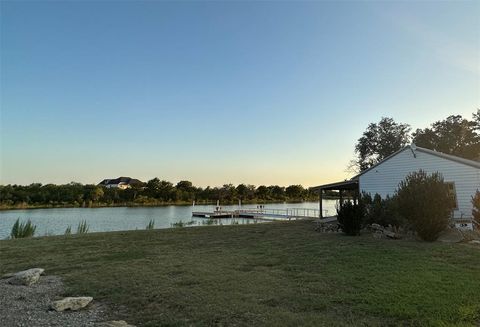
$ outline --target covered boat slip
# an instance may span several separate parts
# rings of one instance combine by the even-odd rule
[[[356,204],[359,197],[359,183],[358,179],[353,179],[351,180],[345,180],[345,181],[328,184],[323,185],[312,188],[313,191],[317,191],[319,194],[319,203],[320,219],[326,219],[331,217],[324,217],[323,214],[324,210],[323,209],[323,196],[325,191],[339,191],[339,200],[342,204],[345,197],[352,198]]]

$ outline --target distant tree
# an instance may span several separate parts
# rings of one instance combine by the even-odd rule
[[[475,123],[477,131],[480,132],[480,109],[477,109],[477,113],[474,113],[473,116],[473,120]]]
[[[192,182],[184,180],[179,182],[178,182],[175,187],[176,188],[179,199],[183,201],[193,201],[195,198],[195,192],[196,190],[192,183]]]
[[[155,177],[147,182],[146,184],[145,191],[147,196],[154,198],[158,198],[159,196],[160,189],[161,185],[159,178]]]
[[[282,202],[285,198],[285,188],[277,185],[274,185],[269,187],[270,193],[273,199],[278,200],[282,200]]]
[[[239,199],[241,200],[245,200],[248,196],[248,191],[249,193],[248,187],[244,184],[239,184],[236,188],[236,192]]]
[[[260,186],[259,185],[255,191],[255,195],[258,199],[265,200],[269,199],[269,190],[267,186],[263,185]]]
[[[86,185],[85,188],[85,193],[84,198],[89,201],[96,202],[102,198],[104,194],[103,188],[101,186],[91,185]]]
[[[232,184],[224,184],[220,190],[220,197],[222,200],[233,201],[236,197],[237,196],[236,187]]]
[[[409,133],[411,129],[409,125],[395,122],[393,118],[388,118],[384,117],[377,123],[371,123],[358,141],[355,147],[355,150],[357,157],[353,164],[359,172],[367,169],[407,145],[410,139]]]
[[[304,197],[305,193],[305,189],[300,185],[290,185],[285,189],[285,193],[289,200],[302,200]]]
[[[159,198],[165,201],[169,201],[173,199],[175,196],[175,188],[172,183],[164,180],[161,180],[159,184],[158,189]]]
[[[416,145],[437,151],[473,160],[480,160],[480,132],[478,122],[480,111],[475,114],[472,121],[465,119],[460,115],[453,115],[448,117],[444,120],[433,123],[430,128],[418,129],[413,134],[413,140]]]

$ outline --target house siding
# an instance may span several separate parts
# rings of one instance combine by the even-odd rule
[[[464,164],[423,152],[419,150],[415,151],[416,158],[410,148],[405,149],[389,159],[380,164],[371,170],[359,176],[359,183],[360,191],[372,194],[373,195],[377,193],[384,198],[388,195],[393,195],[399,184],[410,173],[421,169],[430,174],[436,172],[438,172],[442,174],[446,182],[454,182],[455,185],[458,207],[454,212],[454,218],[470,218],[472,215],[472,207],[471,198],[480,187],[480,169]]]

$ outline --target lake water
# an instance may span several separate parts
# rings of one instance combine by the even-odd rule
[[[89,232],[98,232],[145,229],[150,220],[154,220],[156,229],[171,228],[173,224],[181,221],[185,223],[193,221],[192,226],[203,226],[208,219],[192,217],[192,211],[215,211],[215,205],[197,205],[194,206],[135,207],[83,208],[30,209],[26,210],[14,210],[0,211],[0,239],[4,239],[9,236],[12,226],[19,217],[22,222],[30,219],[37,228],[35,236],[52,235],[62,235],[69,225],[74,233],[78,224],[81,220],[86,220],[89,226]],[[265,209],[276,209],[299,208],[318,209],[318,202],[306,202],[304,203],[291,203],[269,204],[265,205]],[[235,218],[237,219],[227,219],[215,220],[216,224],[228,225],[234,223],[242,224],[255,223],[252,219]],[[327,215],[334,215],[336,200],[323,200],[323,208],[327,211]],[[222,206],[222,210],[230,210],[256,208],[256,204],[239,207],[238,205]]]

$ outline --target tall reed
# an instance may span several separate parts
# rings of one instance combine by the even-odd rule
[[[76,234],[83,234],[88,233],[89,229],[89,225],[87,223],[85,219],[78,224]]]
[[[153,230],[154,228],[155,222],[152,218],[147,225],[146,228],[146,230]]]
[[[33,237],[35,233],[36,229],[36,225],[33,225],[30,220],[30,218],[26,223],[24,222],[20,222],[20,219],[18,218],[12,228],[10,236],[12,239],[21,238]]]

